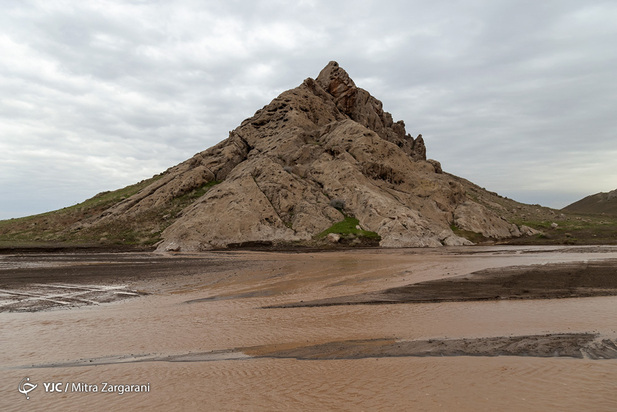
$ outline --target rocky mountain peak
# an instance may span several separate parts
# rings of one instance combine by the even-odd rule
[[[332,61],[322,69],[316,81],[323,89],[333,97],[337,108],[351,119],[376,132],[380,137],[397,145],[413,158],[417,160],[426,160],[426,149],[421,135],[416,139],[406,132],[405,123],[401,120],[395,123],[390,113],[384,111],[382,102],[371,95],[368,91],[357,87],[346,71],[338,65],[336,61]]]
[[[206,192],[174,216],[163,215],[164,224],[158,224],[162,239],[159,250],[202,250],[252,242],[291,243],[315,241],[317,236],[341,221],[357,221],[355,231],[361,234],[372,233],[381,246],[433,246],[469,244],[468,240],[453,233],[453,227],[478,233],[485,237],[500,238],[520,235],[519,229],[466,196],[465,189],[460,179],[442,172],[439,162],[426,159],[426,147],[421,135],[414,139],[407,131],[404,121],[394,122],[390,113],[384,111],[382,103],[367,91],[357,86],[347,73],[335,62],[329,62],[315,80],[308,78],[297,87],[282,93],[231,132],[228,138],[167,171],[153,183],[90,220],[87,225],[109,225],[118,220],[133,220],[139,216],[154,216],[169,205],[196,193]],[[342,239],[351,242],[358,239],[352,235]]]
[[[356,85],[344,69],[340,67],[336,61],[331,61],[321,71],[316,79],[317,83],[326,91],[333,96],[337,98],[351,90],[356,89]]]

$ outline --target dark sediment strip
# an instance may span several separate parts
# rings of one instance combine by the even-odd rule
[[[422,340],[399,340],[388,338],[378,339],[337,341],[314,345],[296,345],[290,344],[257,346],[205,352],[194,352],[176,355],[162,355],[150,354],[109,356],[91,359],[81,359],[68,362],[28,366],[28,368],[48,368],[90,366],[131,363],[152,362],[201,362],[231,360],[243,360],[259,358],[289,358],[301,360],[327,360],[395,357],[474,356],[492,357],[499,356],[559,357],[601,359],[617,359],[617,346],[614,339],[604,338],[592,333],[559,333],[555,334],[452,339],[441,338]]]
[[[436,356],[513,356],[589,358],[594,359],[617,359],[617,347],[611,339],[599,339],[596,334],[578,333],[576,334],[556,334],[475,338],[452,339],[441,339],[398,341],[388,339],[378,340],[366,340],[335,342],[264,353],[260,356],[279,358],[290,358],[312,360],[323,359],[353,359],[373,357],[396,357],[413,356],[417,357]]]
[[[584,263],[583,262],[488,269],[457,277],[423,282],[368,293],[269,306],[264,308],[284,308],[363,304],[421,303],[455,301],[474,301],[508,299],[546,299],[603,296],[617,295],[617,260],[605,260],[596,262]]]
[[[617,347],[611,339],[598,339],[597,335],[587,333],[559,334],[516,336],[505,336],[482,338],[416,340],[408,341],[393,341],[389,340],[375,341],[355,341],[335,342],[274,352],[266,356],[278,358],[315,359],[335,359],[344,358],[353,359],[373,357],[426,356],[515,356],[589,358],[594,359],[617,359]]]

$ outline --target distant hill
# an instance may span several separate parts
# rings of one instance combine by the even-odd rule
[[[606,193],[603,192],[588,196],[563,208],[562,210],[573,213],[580,213],[617,215],[617,189]]]

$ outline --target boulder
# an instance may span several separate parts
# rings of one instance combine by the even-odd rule
[[[337,243],[340,241],[341,237],[339,234],[335,233],[329,233],[327,236],[327,240],[331,243]]]
[[[537,230],[525,225],[521,225],[520,227],[520,231],[522,235],[527,236],[532,236],[541,234],[544,233],[538,230]]]

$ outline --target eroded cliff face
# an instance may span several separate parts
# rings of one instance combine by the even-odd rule
[[[135,195],[110,208],[92,224],[144,213],[210,182],[218,183],[185,209],[163,232],[159,250],[196,251],[249,242],[286,242],[307,241],[348,215],[357,218],[362,229],[375,232],[381,237],[380,245],[386,247],[409,247],[471,244],[468,240],[458,236],[451,230],[452,225],[496,239],[521,235],[518,228],[466,196],[464,186],[454,177],[442,172],[438,161],[426,160],[426,149],[421,135],[415,138],[408,134],[402,121],[394,122],[391,115],[383,110],[381,102],[356,85],[346,72],[335,62],[330,62],[315,80],[308,78],[297,88],[284,92],[230,133],[227,139],[167,171],[161,178]]]

